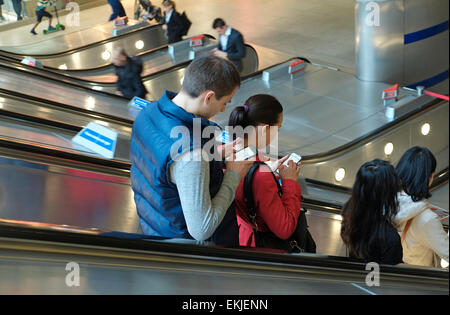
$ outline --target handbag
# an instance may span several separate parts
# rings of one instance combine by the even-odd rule
[[[256,247],[270,248],[286,250],[291,253],[300,253],[305,252],[312,253],[316,253],[316,244],[312,236],[309,231],[306,216],[307,209],[301,209],[296,228],[295,230],[289,239],[285,240],[279,238],[272,232],[265,232],[259,231],[256,221],[256,209],[253,196],[252,185],[254,174],[261,165],[265,165],[265,162],[255,162],[246,175],[244,181],[244,197],[255,238],[255,243]],[[280,184],[275,175],[271,172],[274,179],[277,185],[278,191],[278,195],[282,197],[282,189]]]

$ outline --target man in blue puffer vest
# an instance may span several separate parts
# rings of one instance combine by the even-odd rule
[[[181,92],[177,94],[167,91],[158,101],[151,104],[140,113],[133,126],[130,153],[132,163],[131,174],[132,187],[142,230],[147,235],[174,238],[194,239],[198,241],[210,241],[218,245],[231,246],[239,246],[237,219],[233,201],[238,184],[248,171],[253,163],[248,161],[242,162],[228,161],[224,163],[220,157],[209,161],[203,157],[209,154],[222,157],[210,144],[214,139],[214,135],[207,132],[220,127],[208,120],[220,111],[224,111],[227,103],[229,103],[240,85],[240,77],[235,67],[227,60],[214,56],[195,59],[186,70]]]

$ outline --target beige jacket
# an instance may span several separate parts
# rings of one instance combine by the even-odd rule
[[[414,265],[438,267],[440,262],[436,260],[435,253],[440,257],[448,261],[449,257],[449,236],[444,230],[437,214],[432,211],[429,204],[426,200],[415,202],[406,193],[402,192],[398,194],[399,206],[399,211],[394,221],[401,236],[408,220],[413,219],[404,241],[402,244],[403,248],[403,259],[405,263]]]

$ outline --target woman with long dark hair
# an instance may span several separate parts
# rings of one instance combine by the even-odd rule
[[[393,224],[393,220],[398,211],[398,205],[397,194],[401,188],[400,180],[395,171],[393,166],[388,162],[376,159],[361,166],[357,174],[350,199],[344,207],[342,214],[343,219],[341,231],[341,237],[348,248],[350,257],[360,259],[366,262],[376,262],[382,264],[397,264],[402,263],[402,249],[400,237],[396,229]]]
[[[395,222],[398,230],[402,237],[402,241],[404,261],[409,264],[436,267],[438,264],[435,254],[448,261],[449,253],[449,238],[447,233],[445,232],[437,214],[431,210],[427,198],[432,197],[428,189],[432,183],[436,169],[436,159],[430,150],[426,148],[416,146],[406,151],[400,160],[396,168],[397,173],[402,181],[403,191],[398,196],[400,207],[399,211],[395,218]]]
[[[297,226],[301,205],[301,188],[297,181],[302,165],[290,161],[287,167],[281,164],[289,157],[285,157],[270,165],[263,164],[255,171],[251,185],[252,194],[254,202],[256,216],[254,220],[250,218],[245,198],[244,187],[245,179],[241,180],[236,192],[235,202],[239,228],[239,240],[241,246],[256,247],[270,247],[255,238],[255,230],[259,232],[273,233],[279,240],[286,240],[292,235]],[[234,109],[230,116],[228,125],[237,129],[242,128],[246,134],[237,136],[244,140],[237,149],[253,146],[259,150],[265,150],[277,135],[278,129],[282,126],[283,116],[283,107],[275,97],[263,94],[259,94],[249,98],[243,106],[239,106]],[[265,161],[262,155],[258,155],[256,162]],[[281,196],[278,184],[278,178],[282,183],[282,191]],[[279,175],[273,173],[278,169]]]

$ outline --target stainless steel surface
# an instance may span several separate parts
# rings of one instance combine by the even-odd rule
[[[150,252],[68,244],[64,245],[50,242],[27,241],[1,238],[0,243],[0,293],[5,294],[135,294],[187,294],[203,295],[220,294],[245,295],[278,294],[347,294],[357,295],[402,294],[448,294],[448,279],[443,271],[441,278],[429,278],[411,275],[397,275],[396,270],[401,270],[408,267],[397,267],[387,272],[380,272],[380,287],[366,287],[365,280],[368,272],[363,269],[346,270],[338,267],[330,268],[315,267],[308,257],[326,261],[327,257],[316,255],[297,255],[298,263],[283,264],[254,260],[226,259],[203,255],[167,254],[163,252]],[[69,287],[66,283],[66,278],[69,273],[66,267],[69,262],[76,262],[79,267],[79,286]],[[182,305],[174,307],[181,309]]]
[[[10,69],[0,68],[0,88],[11,91],[17,91],[26,95],[38,97],[50,101],[68,105],[90,112],[97,113],[103,113],[126,120],[134,121],[137,114],[127,106],[127,100],[94,92],[88,93],[85,89],[79,88],[75,88],[71,85],[58,81],[50,80],[29,74],[25,70],[24,66],[14,70]]]
[[[115,47],[123,46],[128,49],[130,55],[138,54],[143,49],[147,50],[167,44],[168,42],[160,25],[152,25],[148,23],[140,29],[117,37],[112,37],[112,32],[113,26],[111,22],[106,24],[97,26],[91,29],[70,33],[60,37],[56,40],[48,40],[35,44],[16,47],[1,47],[0,54],[15,57],[20,59],[24,56],[33,56],[43,62],[44,66],[52,67],[57,69],[59,66],[65,64],[68,69],[83,69],[101,66],[109,63],[102,58],[102,53],[106,51],[112,52]],[[136,42],[140,40],[142,40],[144,45],[141,50],[136,47]]]
[[[0,159],[0,218],[7,219],[40,222],[63,225],[69,225],[82,227],[136,233],[138,225],[138,218],[129,179],[93,171],[87,171],[77,168],[59,167],[49,156],[46,162],[37,163],[24,161],[32,156],[23,156],[21,160],[13,158],[8,158],[1,154]]]
[[[128,124],[121,123],[111,119],[107,119],[104,117],[99,117],[96,115],[89,115],[89,113],[83,113],[76,109],[71,109],[62,107],[54,106],[45,102],[38,102],[16,96],[12,96],[5,93],[0,93],[0,109],[2,112],[19,115],[22,117],[36,118],[46,120],[52,123],[67,124],[81,128],[87,126],[89,122],[94,122],[113,129],[129,137],[131,136],[132,126]]]
[[[403,43],[404,29],[404,0],[378,0],[374,1],[364,0],[356,0],[355,13],[355,33],[356,73],[356,77],[365,81],[390,82],[403,82],[404,78],[404,56],[403,51],[404,47]],[[380,24],[375,24],[377,16]]]
[[[356,0],[355,13],[356,75],[360,80],[394,83],[399,83],[403,85],[412,85],[431,78],[448,70],[449,64],[448,58],[449,52],[449,29],[436,35],[411,43],[405,42],[405,35],[424,30],[449,20],[449,2],[445,0],[432,0],[428,1],[418,0],[378,0],[374,1],[364,0]],[[436,87],[440,92],[448,93],[448,78]]]
[[[64,67],[67,69],[86,69],[108,65],[110,64],[113,50],[117,47],[124,47],[130,56],[135,55],[144,49],[146,50],[159,47],[163,45],[167,44],[167,40],[161,27],[162,26],[150,26],[143,29],[121,36],[116,39],[114,38],[104,43],[93,45],[83,49],[78,49],[69,53],[65,53],[60,56],[40,57],[36,58],[41,61],[44,66],[59,69],[57,68]],[[142,42],[143,46],[140,50],[137,42]]]
[[[43,147],[71,153],[75,153],[103,158],[102,156],[85,147],[72,142],[72,138],[78,133],[74,131],[69,131],[58,128],[47,126],[40,124],[20,121],[20,120],[0,116],[0,139],[10,140],[33,145],[39,147]],[[129,162],[130,158],[129,155],[130,135],[118,134],[117,144],[115,149],[114,160],[125,161]]]
[[[154,73],[164,70],[168,68],[190,60],[190,52],[192,48],[188,46],[178,50],[172,54],[169,53],[169,48],[164,46],[160,49],[147,49],[138,54],[143,64],[143,71],[141,76],[145,77]],[[115,74],[115,67],[109,63],[107,65],[92,69],[85,69],[73,71],[62,70],[61,73],[71,76],[77,77],[94,82],[105,83],[114,83],[118,80]],[[207,39],[205,47],[216,45],[214,40]],[[190,38],[182,42],[190,42]]]
[[[224,113],[220,113],[213,118],[220,126],[226,126],[230,113],[235,107],[243,104],[250,96],[260,93],[271,94],[279,99],[284,109],[284,121],[278,137],[278,151],[282,154],[296,150],[302,155],[316,154],[327,151],[349,142],[382,126],[390,121],[384,116],[384,106],[381,99],[381,93],[388,85],[383,83],[365,82],[358,80],[351,74],[308,64],[303,76],[291,81],[287,72],[285,78],[279,78],[269,82],[264,82],[261,76],[250,78],[243,83]]]

